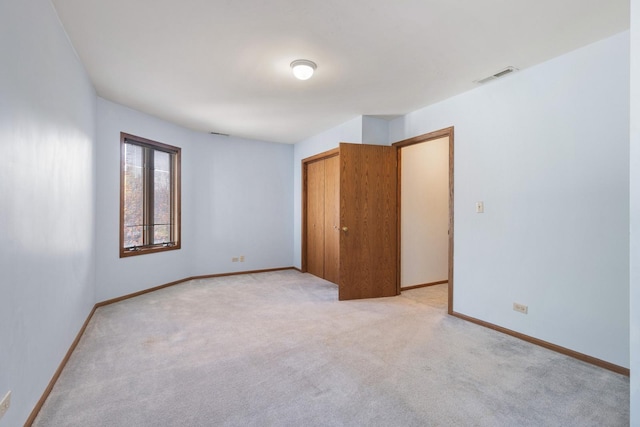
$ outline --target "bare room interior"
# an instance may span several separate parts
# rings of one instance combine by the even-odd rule
[[[640,0],[507,2],[430,0],[421,2],[291,2],[155,1],[5,0],[0,3],[0,143],[0,240],[0,427],[88,425],[417,425],[640,425]]]

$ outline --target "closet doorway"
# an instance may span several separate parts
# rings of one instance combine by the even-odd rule
[[[453,126],[392,144],[398,149],[398,281],[401,290],[406,290],[440,284],[448,283],[448,313],[453,311],[453,157],[454,153]]]
[[[340,214],[339,185],[339,166],[340,159],[338,150],[333,150],[324,157],[303,163],[305,190],[304,195],[306,212],[305,221],[305,247],[306,271],[316,276],[339,285]]]
[[[339,148],[307,158],[302,160],[302,272],[308,272],[338,284],[338,299],[343,300],[395,296],[400,292],[397,280],[397,148],[390,146],[340,143]]]

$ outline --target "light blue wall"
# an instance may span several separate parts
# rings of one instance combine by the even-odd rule
[[[629,367],[629,196],[629,33],[625,32],[394,120],[390,126],[391,140],[400,140],[455,125],[455,175],[454,310],[624,367]],[[529,315],[523,315],[512,310],[512,302],[529,305]],[[484,201],[485,214],[475,214],[475,201]]]
[[[0,422],[0,426],[14,427],[23,424],[41,396],[94,304],[94,232],[95,198],[94,152],[95,148],[95,91],[70,45],[49,0],[3,0],[0,4],[0,145],[0,269],[2,276],[0,283],[0,398],[12,390],[11,407]]]
[[[121,131],[182,148],[183,156],[188,156],[193,146],[191,133],[180,127],[108,101],[98,97],[97,108],[97,160],[96,171],[97,181],[96,244],[96,300],[102,301],[184,278],[189,277],[189,246],[180,250],[120,259],[119,253],[120,151],[120,135]],[[188,224],[190,217],[190,193],[183,194],[183,224]],[[183,159],[183,189],[190,184],[190,175],[185,169]]]
[[[192,266],[192,275],[286,267],[293,266],[292,233],[293,213],[291,207],[293,196],[292,145],[239,139],[199,134],[196,150],[191,155],[194,182],[188,187],[184,185],[183,190],[191,189],[191,217],[185,237],[193,241]],[[245,255],[245,263],[232,263],[231,257]]]
[[[97,198],[97,301],[105,300],[192,276],[292,266],[292,199],[293,185],[292,170],[293,146],[289,145],[210,135],[189,130],[100,98],[98,102],[97,148]],[[120,259],[118,250],[119,240],[119,192],[120,132],[129,133],[182,148],[182,246],[180,250]],[[245,262],[231,262],[231,258],[245,255]]]
[[[385,145],[391,145],[389,144],[396,141],[389,141],[389,121],[371,116],[362,116],[362,144]]]
[[[631,0],[631,70],[630,74],[631,80],[631,99],[630,178],[631,187],[630,192],[630,233],[631,237],[630,254],[631,271],[630,290],[630,302],[631,318],[630,322],[631,368],[631,426],[636,427],[640,426],[640,0]]]

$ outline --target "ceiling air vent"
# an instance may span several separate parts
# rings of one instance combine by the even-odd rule
[[[487,77],[477,80],[473,81],[476,83],[483,84],[497,79],[504,76],[512,73],[519,70],[513,66],[509,66]]]

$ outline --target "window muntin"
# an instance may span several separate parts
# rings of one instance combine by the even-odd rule
[[[180,148],[128,134],[121,133],[121,215],[120,256],[124,257],[159,251],[180,249]]]

